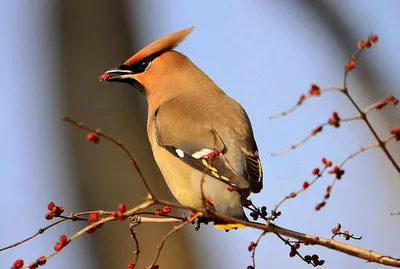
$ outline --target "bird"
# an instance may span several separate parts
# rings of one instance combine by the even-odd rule
[[[99,77],[100,81],[125,83],[131,85],[146,97],[148,106],[147,125],[147,132],[154,158],[171,193],[181,205],[199,210],[205,209],[210,212],[241,220],[248,221],[244,211],[244,204],[251,193],[259,193],[263,188],[263,171],[251,122],[245,110],[237,101],[230,97],[208,76],[186,56],[174,49],[196,28],[191,26],[165,36],[151,43],[129,58],[122,64],[105,72]],[[223,221],[215,218],[214,227],[227,230],[247,227],[242,224]]]

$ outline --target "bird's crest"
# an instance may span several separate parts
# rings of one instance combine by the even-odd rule
[[[159,39],[154,41],[142,49],[126,61],[125,61],[124,65],[129,66],[136,63],[145,57],[161,51],[171,50],[175,47],[187,37],[195,28],[195,26],[191,26],[183,29],[174,33],[170,34]]]

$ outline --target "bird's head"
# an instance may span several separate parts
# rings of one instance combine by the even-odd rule
[[[163,37],[151,43],[135,54],[118,67],[109,70],[99,77],[100,81],[121,82],[130,84],[147,96],[152,94],[153,91],[161,86],[167,87],[166,83],[176,67],[183,66],[188,59],[183,55],[173,50],[177,45],[181,42],[196,28],[193,26],[181,30]]]

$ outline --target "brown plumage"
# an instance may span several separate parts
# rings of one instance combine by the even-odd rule
[[[145,95],[148,102],[148,114],[147,131],[155,159],[172,193],[181,204],[197,208],[203,208],[204,202],[201,196],[202,186],[208,207],[218,213],[246,220],[241,202],[252,192],[257,194],[262,188],[262,170],[250,120],[241,105],[227,95],[201,70],[184,55],[172,49],[178,44],[192,31],[194,27],[189,27],[155,41],[141,50],[116,69],[109,70],[101,76],[101,80],[130,83]],[[233,225],[220,225],[221,228],[240,227]],[[204,184],[200,186],[203,178]]]

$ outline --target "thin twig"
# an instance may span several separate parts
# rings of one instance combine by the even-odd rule
[[[319,125],[315,128],[302,140],[293,145],[288,148],[276,153],[272,153],[271,156],[277,157],[275,156],[280,156],[284,155],[297,148],[304,144],[310,139],[314,136],[322,131],[324,127],[328,126],[332,126],[333,125],[328,122],[330,121],[327,121]],[[340,119],[340,122],[347,122],[359,120],[363,119],[361,117],[361,116],[357,116],[355,117]]]
[[[101,210],[97,210],[99,211],[88,211],[76,213],[72,213],[68,216],[64,216],[60,215],[59,218],[61,219],[45,227],[38,229],[38,231],[34,234],[22,240],[5,247],[1,248],[0,247],[0,252],[16,247],[31,240],[37,236],[42,234],[47,230],[61,223],[69,220],[76,221],[87,221],[87,219],[78,218],[80,217],[78,216],[89,215],[92,213],[97,213],[100,215],[110,214],[112,213],[107,211]]]
[[[355,236],[353,235],[355,234],[350,234],[343,232],[338,232],[334,234],[331,238],[333,239],[337,236],[341,236],[345,238],[347,240],[352,239],[357,240],[361,240],[362,238],[362,236],[357,237]]]
[[[314,261],[311,260],[311,261],[306,260],[303,256],[297,249],[293,247],[292,243],[287,239],[283,238],[280,234],[275,233],[276,236],[287,245],[289,245],[291,248],[291,250],[294,250],[297,256],[301,258],[304,262],[309,263],[310,263],[314,266],[317,266]]]
[[[380,143],[378,142],[374,142],[376,143],[373,143],[366,145],[360,147],[359,150],[347,156],[339,165],[339,169],[342,169],[347,162],[348,162],[360,154],[364,152],[373,148],[380,148]],[[383,140],[382,139],[382,143],[386,144],[388,143],[396,138],[396,135],[392,135],[390,136],[389,136]],[[330,184],[331,188],[330,193],[331,193],[335,185],[338,180],[339,179],[335,176],[332,181],[331,186]],[[328,198],[324,198],[323,202],[325,202],[327,199]]]
[[[61,219],[43,228],[41,228],[34,234],[18,242],[12,244],[8,246],[1,248],[0,247],[0,252],[9,249],[16,247],[36,237],[37,236],[42,234],[47,230],[53,227],[54,226],[66,221],[70,219]]]
[[[170,236],[184,227],[195,220],[197,218],[203,214],[198,212],[179,225],[175,226],[165,235],[160,244],[157,248],[158,248],[158,250],[154,259],[152,263],[148,268],[149,269],[151,269],[156,263],[160,255],[165,243]]]
[[[362,119],[366,124],[368,128],[375,138],[376,140],[379,144],[379,146],[392,164],[397,172],[400,174],[400,167],[396,162],[390,152],[387,150],[386,145],[380,138],[375,130],[372,126],[370,122],[367,117],[367,115],[356,103],[352,97],[347,89],[345,88],[347,90],[342,91],[348,98],[353,105],[361,116]]]
[[[132,253],[135,254],[135,260],[134,264],[137,266],[138,261],[140,253],[140,248],[138,239],[134,230],[132,229],[135,227],[131,222],[130,226],[130,230],[131,238],[134,239],[136,248],[134,252]]]
[[[285,197],[279,201],[277,205],[275,206],[274,211],[277,212],[280,206],[286,201],[294,198],[298,195],[304,192],[311,186],[320,178],[321,178],[328,167],[325,166],[315,177],[309,184],[307,188],[304,188],[304,187],[295,192],[293,192]]]
[[[256,267],[255,257],[256,249],[258,246],[261,240],[267,233],[266,231],[263,231],[258,238],[254,244],[252,251],[252,255],[251,255],[253,267],[255,269]]]
[[[304,101],[310,98],[315,97],[319,97],[319,95],[304,94],[299,98],[301,98],[293,107],[285,111],[275,115],[269,116],[269,120],[274,119],[282,117],[288,115],[292,113],[304,103]],[[341,89],[341,88],[336,86],[332,86],[320,90],[322,95],[322,93],[324,93],[334,91],[340,91]]]
[[[83,125],[83,123],[75,121],[67,117],[61,117],[62,120],[72,124],[73,125],[81,129],[85,130],[89,132],[95,133],[100,137],[102,137],[112,143],[121,148],[128,157],[131,163],[134,167],[137,172],[142,183],[146,189],[147,191],[147,199],[151,199],[154,198],[154,195],[150,188],[150,187],[145,179],[143,174],[137,162],[128,149],[119,141],[103,133],[98,130],[94,130]]]

